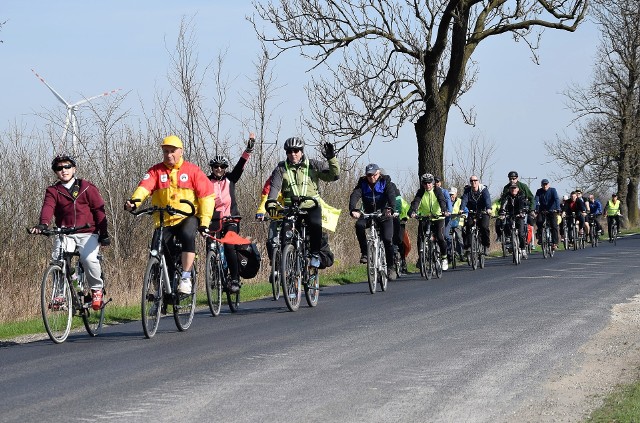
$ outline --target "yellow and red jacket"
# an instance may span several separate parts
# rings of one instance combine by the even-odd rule
[[[179,162],[171,169],[163,163],[158,163],[149,169],[132,195],[131,199],[138,199],[142,202],[151,194],[151,204],[161,207],[170,206],[190,213],[190,206],[179,202],[184,199],[194,203],[196,214],[200,221],[200,226],[208,227],[215,207],[215,199],[213,185],[205,173],[196,165],[181,158]],[[174,226],[186,217],[185,216],[177,214],[173,216],[165,216],[165,226]],[[157,227],[159,224],[159,217],[157,214],[153,216]]]

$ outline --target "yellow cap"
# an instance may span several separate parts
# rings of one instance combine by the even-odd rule
[[[178,137],[174,135],[171,135],[163,139],[161,146],[172,146],[174,147],[183,149],[183,144],[179,137]]]

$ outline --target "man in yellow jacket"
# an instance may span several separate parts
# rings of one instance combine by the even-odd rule
[[[166,233],[167,237],[176,236],[182,245],[182,252],[181,256],[183,272],[178,287],[178,292],[189,295],[192,291],[191,271],[195,258],[195,241],[197,229],[204,230],[208,228],[215,206],[213,185],[204,172],[196,165],[183,159],[183,143],[177,136],[172,135],[165,138],[161,145],[163,156],[163,162],[157,164],[149,169],[130,198],[125,204],[125,209],[131,211],[135,209],[137,203],[141,203],[151,195],[151,204],[161,207],[170,206],[187,212],[191,211],[189,206],[180,202],[180,200],[187,200],[194,204],[196,215],[187,217],[179,214],[165,217]],[[156,226],[160,224],[156,214]]]

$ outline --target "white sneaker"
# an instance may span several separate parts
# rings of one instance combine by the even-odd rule
[[[182,294],[191,294],[192,292],[192,283],[191,278],[181,278],[178,286],[177,291]]]
[[[521,254],[523,258],[527,259],[527,253],[526,249],[521,249]]]
[[[442,258],[442,270],[444,271],[448,270],[448,261],[445,257],[443,260]]]

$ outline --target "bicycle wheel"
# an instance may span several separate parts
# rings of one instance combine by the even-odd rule
[[[477,236],[477,240],[478,246],[477,244],[478,258],[478,265],[481,270],[485,267],[485,258],[484,249],[480,242],[479,236],[478,238]]]
[[[455,234],[452,234],[451,237],[451,264],[450,262],[451,269],[455,269],[457,266],[457,243],[455,239]]]
[[[516,229],[512,230],[512,260],[515,265],[519,265],[521,261],[520,251],[519,246],[519,240],[518,231],[519,230]]]
[[[269,279],[272,286],[272,293],[273,299],[277,301],[280,297],[280,269],[281,253],[280,246],[274,246],[271,256],[271,266],[270,275]]]
[[[469,262],[473,270],[476,270],[478,266],[478,253],[479,255],[478,247],[478,243],[477,234],[472,228],[471,238],[471,242],[469,256]]]
[[[159,325],[160,315],[163,304],[163,295],[164,291],[162,283],[162,278],[160,261],[156,258],[150,258],[148,261],[143,284],[141,304],[141,311],[143,331],[146,338],[152,338],[155,334]]]
[[[443,272],[441,259],[440,258],[440,251],[439,247],[436,243],[433,248],[433,256],[432,254],[433,267],[436,278],[441,278]]]
[[[425,267],[425,276],[427,280],[430,280],[433,276],[435,272],[433,260],[432,261],[433,255],[433,246],[431,241],[429,240],[425,246],[425,252],[426,250],[425,259],[426,262]]]
[[[208,303],[212,316],[218,316],[221,310],[222,296],[222,276],[218,260],[217,255],[214,251],[210,250],[207,253],[205,264],[205,279],[207,298]]]
[[[618,229],[616,224],[612,225],[612,233],[611,235],[614,245],[617,245]]]
[[[378,277],[378,264],[377,262],[379,257],[378,254],[378,249],[377,245],[381,242],[380,241],[367,241],[367,272],[369,289],[371,294],[375,293],[377,289]]]
[[[565,250],[568,250],[569,248],[569,238],[568,229],[566,225],[564,227],[564,236],[563,245]]]
[[[379,247],[378,252],[379,256],[378,263],[379,261],[378,272],[378,280],[382,291],[385,292],[388,284],[388,267],[386,261],[386,251],[385,247],[383,243],[379,241],[378,243]]]
[[[502,256],[505,257],[507,256],[508,250],[506,243],[506,238],[504,232],[504,228],[503,231],[501,235],[499,240],[501,243],[502,252]]]
[[[304,290],[307,303],[310,307],[314,307],[317,305],[319,297],[319,273],[317,268],[310,268],[308,272],[308,276],[307,281],[304,285]]]
[[[41,309],[44,325],[48,335],[54,343],[61,343],[65,341],[69,334],[71,327],[73,311],[71,292],[65,275],[61,267],[57,265],[50,265],[45,272],[41,285]]]
[[[184,331],[189,328],[193,320],[195,310],[196,302],[197,275],[196,268],[196,264],[194,263],[191,272],[192,289],[190,294],[183,294],[176,291],[174,294],[173,312],[175,323],[179,331]],[[176,275],[177,278],[180,275]]]
[[[89,296],[85,297],[84,293],[79,293],[80,303],[83,304],[83,308],[81,312],[83,323],[88,334],[93,337],[97,336],[101,331],[104,321],[104,305],[98,310],[93,310],[91,306],[91,302],[90,298],[91,290],[88,291]],[[106,291],[103,285],[102,291],[103,297],[106,301]],[[104,282],[104,276],[102,276],[103,284]]]
[[[281,268],[280,272],[284,299],[288,309],[293,312],[298,310],[300,303],[301,296],[300,287],[300,269],[297,268],[295,247],[291,244],[287,244],[283,247],[281,259]]]
[[[421,242],[421,246],[419,250],[419,260],[420,270],[421,276],[427,278],[427,271],[428,245],[428,241],[425,236]]]
[[[541,231],[541,244],[543,256],[546,259],[550,254],[549,242],[547,228],[548,227],[544,226],[543,227]]]
[[[574,251],[578,250],[579,246],[578,235],[578,231],[574,223],[572,231],[573,237],[573,249]]]
[[[547,227],[546,227],[545,231],[546,233],[545,237],[546,236],[548,247],[548,257],[553,258],[555,252],[553,248],[553,244],[551,234],[551,228]]]

